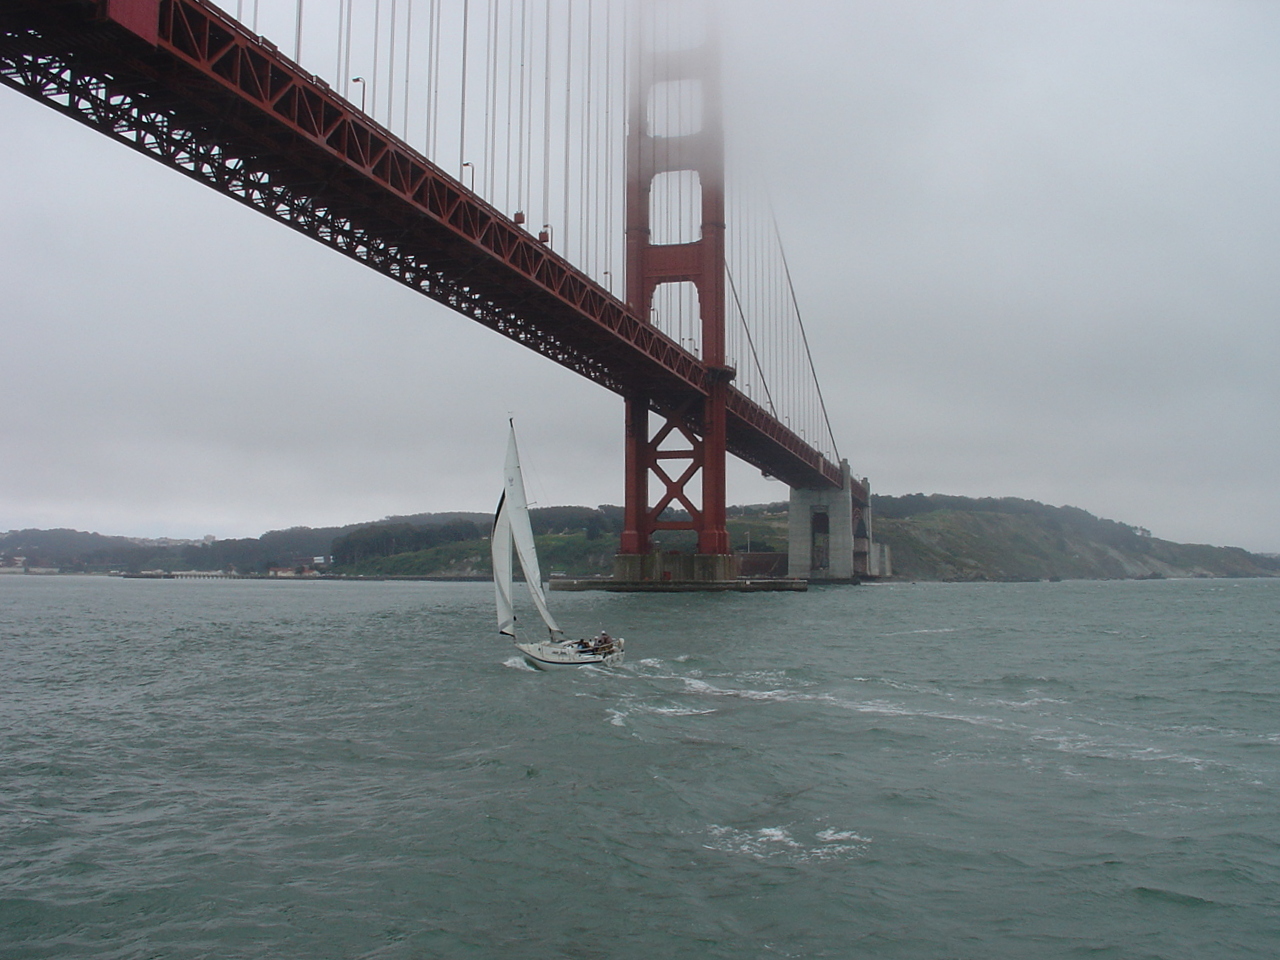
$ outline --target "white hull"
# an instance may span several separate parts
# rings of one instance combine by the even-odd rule
[[[532,662],[537,666],[579,666],[593,664],[613,665],[622,662],[624,655],[622,648],[624,641],[614,640],[615,646],[613,650],[607,653],[598,653],[583,649],[576,643],[567,641],[559,642],[546,641],[540,642],[516,642],[515,646]]]

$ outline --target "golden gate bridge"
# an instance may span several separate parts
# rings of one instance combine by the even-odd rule
[[[227,11],[204,0],[0,0],[0,81],[479,322],[625,398],[625,521],[614,575],[619,584],[727,586],[737,579],[726,527],[725,457],[729,452],[791,486],[790,577],[843,580],[880,572],[865,522],[869,491],[840,458],[822,397],[776,223],[755,197],[727,174],[718,35],[706,0],[241,0]],[[694,531],[697,554],[676,562],[655,549],[654,535],[663,530]]]

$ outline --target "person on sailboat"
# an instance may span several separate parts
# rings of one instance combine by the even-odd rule
[[[601,634],[594,637],[578,640],[574,645],[583,651],[592,653],[599,652],[602,644],[602,637],[608,637],[602,630]]]

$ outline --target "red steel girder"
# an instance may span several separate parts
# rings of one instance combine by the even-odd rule
[[[648,395],[657,410],[686,407],[708,395],[712,374],[704,364],[482,199],[231,18],[204,0],[0,0],[0,81],[352,257],[622,395]],[[757,404],[730,387],[727,402],[728,450],[791,485],[817,487],[839,484],[840,471]],[[154,45],[146,27],[149,9],[157,14]],[[700,415],[695,411],[688,420],[700,432]]]

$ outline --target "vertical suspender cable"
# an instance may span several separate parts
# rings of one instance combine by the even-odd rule
[[[632,80],[632,70],[636,68],[632,61],[632,42],[631,31],[635,29],[635,22],[624,5],[622,13],[622,26],[620,39],[622,60],[620,105],[619,109],[621,142],[619,178],[625,186],[627,174],[627,156],[626,152],[627,136],[626,126],[630,107],[630,92]],[[615,288],[625,296],[626,287],[625,266],[626,268],[625,237],[623,235],[621,248],[622,254],[620,262],[624,270],[612,272],[611,277],[617,284]],[[622,205],[620,218],[625,228],[626,224],[625,201],[625,189],[620,192]]]
[[[594,151],[596,132],[594,126],[592,109],[595,99],[585,92],[595,89],[595,51],[596,47],[595,4],[588,4],[586,42],[586,75],[587,85],[584,89],[583,104],[584,123],[583,144],[582,198],[584,222],[584,240],[586,247],[583,267],[593,276],[596,271],[595,259],[597,240],[595,213],[591,200],[594,170]]]
[[[613,152],[617,147],[617,132],[613,129],[614,93],[617,89],[617,78],[613,72],[613,0],[607,0],[604,10],[604,86],[602,158],[603,169],[600,176],[600,195],[604,198],[599,212],[604,221],[604,275],[608,275],[607,287],[613,287],[613,251],[617,241],[613,233]]]
[[[614,128],[612,123],[616,80],[613,70],[614,24],[612,0],[608,1],[606,8],[605,44],[605,77],[603,105],[605,132],[603,158],[604,165],[602,191],[603,201],[601,213],[604,219],[604,270],[611,281],[605,286],[611,286],[614,267],[614,252],[616,244],[614,230],[613,174],[614,170],[613,157],[616,141]]]
[[[484,195],[492,201],[492,171],[495,148],[494,144],[495,134],[494,128],[495,110],[497,57],[495,33],[496,27],[496,0],[489,0],[487,7],[486,30],[485,110],[484,177]]]
[[[527,84],[527,94],[525,110],[527,122],[525,149],[522,158],[524,177],[525,210],[531,211],[534,205],[534,187],[535,181],[534,158],[535,153],[534,149],[536,134],[537,93],[535,84],[538,51],[537,34],[537,0],[529,0],[532,15],[529,19],[526,52],[523,63],[523,77]],[[530,211],[529,216],[534,217]]]
[[[351,73],[350,66],[352,43],[353,0],[347,0],[346,7],[345,34],[345,44],[343,64],[343,85],[344,95],[350,98],[350,85]]]
[[[550,177],[551,147],[551,99],[552,93],[551,70],[551,19],[552,15],[551,0],[544,0],[544,45],[543,68],[544,77],[543,122],[542,191],[541,222],[549,224],[551,220]]]
[[[401,133],[407,140],[409,122],[411,85],[411,74],[413,39],[413,6],[414,0],[407,0],[406,33],[405,48],[405,85]]]
[[[782,271],[776,233],[771,236],[771,247],[773,261],[770,276],[776,314],[783,323],[786,336],[787,361],[791,377],[790,413],[793,419],[793,431],[799,434],[802,421],[802,413],[800,368],[797,362],[797,339],[796,330],[789,305],[784,302],[785,292],[782,285]]]
[[[588,271],[589,239],[586,205],[585,183],[587,175],[586,142],[589,135],[589,126],[587,122],[586,103],[590,95],[591,80],[590,69],[591,31],[591,16],[592,4],[587,2],[587,19],[583,44],[584,67],[582,93],[579,98],[579,123],[577,159],[578,188],[575,194],[578,206],[579,268]]]
[[[536,91],[534,83],[537,55],[536,0],[531,0],[534,4],[533,15],[529,22],[527,55],[525,61],[525,73],[528,79],[527,116],[528,123],[526,149],[523,159],[525,175],[525,197],[527,209],[532,209],[534,201],[534,143],[536,135]]]
[[[303,12],[303,0],[296,0],[295,37],[295,44],[294,59],[295,63],[300,63],[302,36]]]
[[[583,201],[587,223],[587,232],[590,239],[586,263],[588,272],[594,277],[598,272],[599,227],[595,202],[598,151],[598,135],[595,111],[597,97],[593,95],[586,98],[584,108],[586,115],[584,193]],[[595,3],[588,7],[588,56],[587,89],[594,92],[599,90],[597,80],[597,60],[598,42]]]
[[[734,226],[734,231],[732,235],[734,268],[742,277],[741,240],[741,213],[742,195],[741,190],[735,190],[733,194],[733,201],[732,222]],[[749,382],[753,391],[759,386],[759,380],[764,378],[757,356],[755,372],[756,377]],[[739,307],[739,311],[743,316],[743,325],[745,330],[750,331],[749,321],[746,317],[745,312]],[[752,397],[757,395],[753,392]]]
[[[751,305],[752,315],[756,318],[757,328],[762,330],[767,342],[765,357],[771,379],[771,384],[775,393],[779,393],[781,382],[777,360],[777,334],[776,325],[765,309],[761,301],[761,296],[763,285],[761,277],[760,240],[756,226],[753,207],[750,209],[744,208],[744,218],[747,222],[749,253],[752,273],[751,296]]]
[[[523,212],[525,208],[525,168],[524,163],[526,124],[526,74],[527,24],[527,0],[520,0],[520,51],[518,63],[519,71],[518,91],[519,95],[517,119],[518,125],[518,133],[516,155],[516,180],[517,198],[516,202],[517,210]]]
[[[372,86],[370,108],[367,114],[372,117],[376,116],[379,87],[378,83],[379,71],[381,24],[381,0],[375,0],[374,36],[373,67],[370,77],[370,86]]]
[[[507,53],[503,60],[506,66],[506,117],[504,143],[504,164],[503,173],[504,191],[502,209],[511,210],[511,199],[515,192],[512,179],[516,168],[512,161],[513,128],[516,122],[514,115],[516,100],[514,93],[515,88],[514,57],[515,36],[514,17],[508,19],[507,38]]]
[[[610,132],[608,128],[610,78],[608,67],[610,62],[609,49],[610,1],[605,0],[603,22],[601,26],[602,38],[599,44],[602,54],[599,59],[600,82],[598,86],[602,94],[598,98],[596,114],[597,136],[596,177],[593,203],[598,227],[598,268],[597,279],[603,277],[603,272],[608,270],[608,253],[612,239],[608,226],[607,203],[605,196],[609,155],[611,147]]]
[[[346,0],[339,0],[338,7],[338,26],[335,63],[334,85],[339,90],[344,90],[343,77],[344,24],[344,19]],[[237,10],[241,6],[238,1]]]
[[[425,148],[428,157],[436,160],[436,121],[439,98],[438,83],[438,55],[437,41],[439,18],[439,0],[431,0],[428,12],[427,67],[427,118],[424,132]]]
[[[733,274],[737,273],[735,238],[730,225],[737,222],[737,192],[727,187],[731,179],[726,175],[724,187],[724,283],[735,301],[741,327],[728,323],[728,304],[724,309],[724,362],[742,371],[736,386],[749,397],[755,396],[751,391],[751,372],[746,365],[746,347],[739,342],[741,328],[750,344],[751,331],[742,312],[742,304],[733,280]]]
[[[461,52],[460,134],[459,145],[459,179],[465,174],[465,169],[466,123],[468,56],[469,38],[469,18],[470,0],[464,0],[463,9],[462,43]]]
[[[387,86],[386,128],[390,130],[392,126],[392,119],[394,108],[397,22],[397,0],[391,0],[390,14]]]
[[[574,0],[566,0],[566,54],[564,58],[565,63],[564,140],[563,199],[564,214],[561,226],[562,240],[562,251],[567,257],[570,226],[571,143],[572,120],[571,111],[571,101],[573,70],[573,10]]]
[[[438,153],[441,149],[440,140],[442,131],[439,122],[441,101],[443,92],[441,79],[443,71],[442,53],[443,45],[443,29],[442,24],[444,0],[432,0],[435,13],[434,48],[434,68],[433,91],[434,104],[432,130],[433,148]]]

